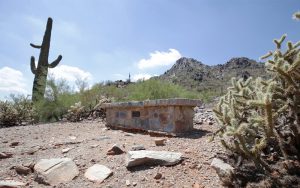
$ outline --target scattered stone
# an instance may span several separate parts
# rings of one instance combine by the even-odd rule
[[[130,184],[131,184],[129,180],[126,180],[126,186],[130,186]]]
[[[69,136],[69,139],[74,140],[77,138],[74,136]]]
[[[19,165],[14,167],[16,168],[15,169],[18,174],[23,175],[29,175],[27,174],[31,173],[31,169],[28,167],[23,166]]]
[[[124,136],[134,136],[134,134],[132,133],[125,133]]]
[[[17,142],[13,142],[8,146],[13,147],[18,146],[20,142],[16,141]]]
[[[55,143],[53,148],[55,149],[64,145],[70,145],[82,143],[84,140],[81,140],[77,141],[68,141],[57,143]]]
[[[34,170],[34,164],[35,166],[34,162],[26,162],[28,163],[24,163],[23,166],[29,168],[31,171],[32,173]]]
[[[0,152],[0,159],[10,158],[14,155],[12,153],[8,152]]]
[[[109,150],[108,149],[107,155],[119,155],[124,153],[124,152],[119,146],[115,144],[116,145],[112,145],[114,146]]]
[[[178,163],[182,160],[182,153],[175,152],[161,151],[139,150],[141,151],[129,151],[127,157],[126,163],[126,167],[130,167],[142,165],[162,165],[167,166],[174,165]]]
[[[153,141],[155,141],[156,146],[164,146],[165,144],[165,140],[167,139],[161,138],[157,138]]]
[[[162,178],[162,174],[158,172],[157,173],[154,177],[154,179],[161,179]]]
[[[137,185],[137,182],[133,182],[132,185],[135,186]]]
[[[106,139],[110,139],[110,137],[106,136],[101,136],[95,140],[99,141],[106,140]]]
[[[204,186],[203,186],[196,182],[196,183],[193,184],[193,188],[204,188]]]
[[[69,158],[54,158],[52,159],[42,159],[39,161],[37,163],[34,167],[35,172],[36,171],[37,175],[35,180],[39,183],[47,184],[52,185],[56,185],[62,183],[71,181],[74,177],[78,176],[79,172],[79,171],[75,163]]]
[[[64,148],[66,149],[62,149],[62,152],[63,154],[68,152],[72,149],[74,148]]]
[[[210,125],[213,125],[213,122],[212,121],[208,121],[209,126]]]
[[[99,146],[99,144],[94,144],[89,147],[94,148],[95,148]]]
[[[132,151],[145,150],[145,147],[142,145],[133,145],[131,149]]]
[[[21,186],[25,186],[25,183],[17,181],[11,180],[1,180],[0,183],[0,188],[17,188]]]
[[[101,183],[107,178],[114,173],[107,167],[103,165],[97,164],[96,164],[89,168],[88,168],[84,175],[85,177],[91,181],[99,183]]]
[[[38,151],[40,150],[40,147],[33,147],[35,148],[31,148],[23,153],[21,154],[25,154],[24,153],[29,155],[33,155]]]
[[[212,161],[210,166],[215,170],[223,184],[223,185],[228,186],[232,185],[232,181],[234,168],[230,165],[217,158],[214,158]]]

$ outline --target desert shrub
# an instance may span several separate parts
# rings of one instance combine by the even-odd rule
[[[126,100],[139,100],[155,99],[176,98],[199,98],[199,94],[195,92],[189,91],[178,85],[171,83],[153,79],[152,79],[145,81],[141,81],[135,84],[127,86],[127,95]]]
[[[272,79],[264,80],[260,78],[243,80],[238,80],[232,77],[232,87],[228,88],[227,94],[221,98],[214,111],[221,128],[216,133],[219,137],[223,146],[230,151],[242,158],[252,160],[257,168],[267,175],[271,177],[273,185],[280,186],[286,186],[283,179],[274,179],[274,172],[279,173],[279,178],[290,173],[290,169],[297,169],[299,174],[300,144],[300,48],[299,50],[300,42],[294,43],[288,42],[286,51],[281,50],[283,42],[287,36],[283,35],[279,40],[274,40],[276,46],[275,50],[262,57],[263,59],[270,58],[266,63],[266,69],[272,75]],[[281,166],[283,169],[278,168],[274,163],[286,164]]]
[[[68,113],[66,115],[67,120],[71,121],[72,122],[76,122],[81,121],[83,117],[85,112],[84,107],[85,106],[82,106],[81,102],[77,102],[68,109]]]
[[[38,114],[38,121],[42,122],[46,122],[57,121],[62,119],[64,114],[66,114],[70,106],[79,101],[79,96],[74,93],[70,88],[67,82],[63,80],[60,80],[56,81],[55,79],[51,78],[47,81],[47,85],[45,94],[44,99],[37,102],[35,104]]]
[[[10,126],[21,125],[30,124],[34,122],[36,115],[36,111],[31,101],[27,97],[20,95],[21,96],[17,96],[11,95],[11,100],[7,101],[0,101],[0,126]]]
[[[96,99],[96,103],[92,108],[89,104],[89,106],[83,106],[81,102],[78,102],[73,105],[68,109],[68,113],[66,115],[67,120],[71,121],[72,122],[76,122],[80,121],[84,119],[90,118],[94,119],[96,118],[100,118],[104,119],[106,117],[105,115],[105,111],[102,107],[101,105],[104,103],[108,103],[112,102],[112,99],[104,97],[105,96],[100,96],[99,99]]]

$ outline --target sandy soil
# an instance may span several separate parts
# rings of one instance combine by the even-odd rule
[[[10,152],[14,155],[10,158],[4,159],[0,159],[0,180],[11,179],[27,183],[27,187],[52,187],[39,184],[34,181],[34,173],[24,176],[17,174],[13,167],[17,165],[22,165],[30,163],[35,163],[40,159],[44,159],[62,157],[67,157],[72,158],[80,169],[80,175],[67,184],[61,184],[55,187],[112,187],[116,188],[123,187],[192,187],[196,183],[200,185],[199,187],[222,187],[216,173],[210,166],[212,159],[219,153],[223,153],[222,149],[216,141],[208,143],[208,135],[216,129],[216,125],[195,125],[196,130],[191,134],[181,138],[176,137],[168,138],[165,146],[155,146],[154,141],[155,137],[146,134],[125,132],[121,130],[111,130],[106,128],[104,123],[98,120],[75,123],[68,122],[6,128],[0,128],[0,152]],[[184,158],[183,162],[177,165],[169,167],[159,166],[152,167],[146,166],[139,167],[128,170],[124,165],[126,154],[110,156],[105,153],[115,144],[118,144],[124,151],[129,151],[134,144],[142,144],[148,150],[160,150],[180,152],[184,153]],[[104,165],[113,170],[113,175],[100,184],[93,183],[84,177],[84,172],[91,166],[97,163]],[[164,176],[160,179],[153,179],[158,171]],[[65,148],[73,148],[68,152],[63,154],[61,150]],[[9,146],[14,142],[20,142],[15,146]],[[126,185],[126,180],[130,182],[129,186]]]

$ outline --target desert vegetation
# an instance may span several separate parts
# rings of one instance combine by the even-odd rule
[[[40,56],[36,67],[35,58],[31,56],[31,71],[35,75],[33,86],[32,95],[11,95],[9,99],[0,101],[0,128],[5,127],[66,121],[73,122],[79,122],[85,119],[92,120],[99,118],[105,121],[105,110],[101,108],[102,103],[178,98],[198,99],[215,106],[212,111],[206,109],[202,106],[194,109],[198,114],[198,119],[194,120],[194,125],[198,126],[194,133],[190,133],[184,139],[199,139],[207,134],[211,135],[209,144],[218,151],[208,159],[213,159],[212,166],[219,162],[226,167],[216,170],[224,186],[231,187],[297,187],[300,183],[300,87],[300,41],[294,43],[286,40],[286,35],[274,40],[276,49],[261,57],[264,63],[258,63],[247,58],[234,58],[224,65],[206,66],[194,59],[182,58],[168,71],[162,75],[148,80],[130,81],[112,81],[100,82],[90,86],[86,81],[78,79],[76,83],[76,89],[64,80],[58,80],[48,74],[48,68],[55,68],[62,59],[61,55],[50,64],[48,60],[52,25],[52,19],[49,17],[42,45],[30,44],[34,48],[40,49]],[[80,144],[85,141],[72,141],[64,143],[54,143],[51,149],[56,149],[65,144]],[[194,159],[185,160],[189,166],[185,171],[202,168],[188,162],[196,163]],[[184,149],[186,154],[192,159],[192,150],[177,145],[172,145],[172,150],[177,147]],[[123,143],[123,149],[115,144],[109,151],[109,156],[116,147],[123,154],[126,143]],[[11,158],[13,154],[0,151],[1,159]],[[85,142],[103,141],[110,138],[104,136],[100,138],[96,137]],[[103,133],[109,129],[102,124],[93,128],[100,129]],[[300,20],[300,12],[294,14],[295,19]],[[121,132],[115,134],[125,136],[134,135]],[[9,147],[19,146],[19,142],[9,144]],[[172,138],[174,143],[186,144],[183,142]],[[64,148],[63,154],[75,148]],[[218,148],[217,143],[223,146],[226,152]],[[43,147],[38,147],[37,151],[50,149]],[[200,129],[202,125],[207,128],[206,132]],[[131,138],[123,141],[130,142],[135,146]],[[127,174],[127,168],[123,167],[122,172]],[[226,89],[228,85],[229,77],[232,85]],[[163,139],[161,145],[165,147],[165,139]],[[180,156],[176,164],[182,161],[180,152]],[[70,135],[70,139],[75,140],[75,136]],[[156,147],[149,144],[147,148]],[[115,140],[123,140],[117,136]],[[83,130],[90,131],[85,126]],[[99,147],[94,145],[88,148]],[[39,129],[44,130],[40,124]],[[209,114],[214,112],[214,117]],[[199,147],[194,145],[194,150]],[[214,128],[217,124],[219,129]],[[89,161],[95,162],[94,158]],[[105,149],[109,149],[106,144]],[[85,169],[85,164],[81,167]],[[6,141],[1,144],[9,143]]]
[[[156,99],[177,98],[181,98],[202,99],[205,101],[211,100],[211,95],[207,92],[202,92],[190,91],[178,85],[163,81],[152,79],[129,84],[124,87],[118,87],[111,82],[94,84],[91,88],[80,88],[78,84],[78,91],[76,91],[63,80],[56,80],[50,77],[47,82],[47,86],[45,92],[44,99],[33,103],[30,99],[30,97],[20,96],[12,96],[11,100],[3,101],[1,103],[1,107],[0,122],[2,126],[6,126],[19,125],[27,123],[42,122],[50,122],[62,120],[64,117],[73,119],[73,121],[77,120],[81,120],[85,117],[89,117],[102,102],[104,98],[109,101],[121,102],[122,101],[136,101]],[[78,118],[71,118],[69,113],[75,113],[75,110]],[[85,81],[78,81],[79,84]],[[33,118],[29,121],[27,118]],[[21,116],[20,114],[25,114]]]
[[[249,160],[253,162],[257,171],[254,179],[257,181],[265,179],[255,186],[264,187],[291,187],[299,185],[299,180],[300,166],[299,162],[300,152],[300,97],[300,48],[299,50],[300,42],[293,43],[289,41],[285,50],[282,50],[286,36],[285,34],[279,39],[274,39],[276,49],[261,58],[264,59],[269,59],[266,63],[266,69],[271,75],[271,79],[254,78],[250,77],[247,80],[232,78],[232,87],[228,87],[228,92],[220,100],[214,111],[221,128],[216,133],[224,147],[231,152],[235,161],[236,173],[238,179],[237,184],[241,183],[241,186],[245,186],[245,182],[241,182],[243,178],[249,181],[249,177],[243,173],[251,168],[246,161]],[[233,179],[230,183],[234,184]]]

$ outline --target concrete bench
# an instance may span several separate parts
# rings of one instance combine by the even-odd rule
[[[189,131],[193,130],[193,118],[194,114],[193,107],[202,105],[202,102],[199,100],[183,99],[160,99],[156,100],[149,100],[138,102],[130,102],[108,103],[103,104],[102,107],[106,109],[106,114],[107,126],[114,128],[126,129],[131,130],[140,130],[144,131],[175,135],[185,133]]]

